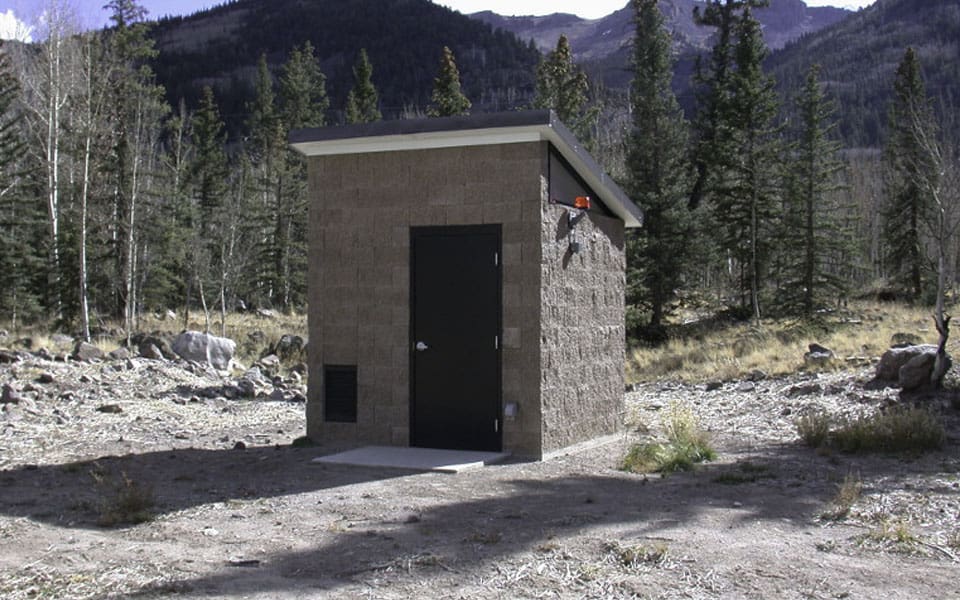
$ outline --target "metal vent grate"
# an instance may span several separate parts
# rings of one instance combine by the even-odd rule
[[[357,366],[346,366],[324,365],[324,419],[328,422],[343,422],[352,423],[357,421]]]

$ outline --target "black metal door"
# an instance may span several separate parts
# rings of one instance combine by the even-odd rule
[[[501,413],[499,340],[501,315],[499,254],[500,250],[500,226],[450,226],[411,228],[411,445],[420,447],[496,451],[501,449]]]

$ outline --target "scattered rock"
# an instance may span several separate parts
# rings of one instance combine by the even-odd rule
[[[116,404],[104,404],[96,408],[96,411],[103,413],[110,414],[119,414],[123,412],[122,407]]]
[[[792,386],[786,390],[785,395],[789,397],[793,397],[810,395],[819,393],[823,390],[820,385],[816,383],[803,383]]]
[[[239,398],[252,398],[256,396],[257,387],[254,381],[246,377],[243,377],[237,381],[236,386]]]
[[[269,319],[274,319],[277,317],[276,312],[270,309],[258,308],[254,313],[259,317]]]
[[[92,344],[81,341],[75,345],[72,356],[72,359],[85,362],[91,362],[97,360],[102,360],[105,356],[103,351],[98,347]]]
[[[816,343],[811,343],[808,347],[808,351],[804,355],[804,364],[807,366],[819,366],[824,365],[833,360],[834,356],[833,351],[826,347]]]
[[[37,377],[36,381],[41,384],[49,384],[54,382],[54,377],[52,373],[48,372],[43,372]]]
[[[304,339],[298,335],[290,334],[284,334],[280,338],[275,344],[263,354],[275,354],[282,360],[288,360],[298,355],[303,349],[305,345]]]
[[[246,445],[243,441],[238,441],[234,444],[233,449],[236,450],[245,450],[247,446]]]
[[[226,370],[236,350],[236,344],[233,340],[195,331],[187,331],[176,337],[172,345],[173,351],[183,359],[200,363],[208,364],[219,370]]]
[[[34,353],[34,356],[43,360],[52,361],[54,360],[54,356],[51,354],[47,348],[42,347]]]
[[[279,389],[274,389],[268,397],[269,400],[274,401],[282,401],[286,398],[283,390]]]
[[[249,341],[253,342],[255,344],[264,344],[266,341],[266,334],[261,330],[253,330],[255,331],[248,332],[247,336]]]
[[[16,353],[4,350],[0,350],[0,363],[8,364],[13,363],[19,362],[20,360],[19,356]]]
[[[722,388],[722,382],[718,381],[712,381],[707,383],[705,387],[705,391],[709,392],[718,390]]]
[[[741,392],[750,392],[755,390],[756,386],[754,382],[750,381],[743,381],[738,384],[736,391]]]
[[[768,375],[763,371],[759,369],[754,369],[748,374],[747,379],[752,382],[761,381],[767,379]]]
[[[164,360],[164,356],[157,346],[151,343],[145,343],[140,346],[139,350],[141,357],[152,360]]]
[[[792,408],[790,407],[786,407],[781,410],[780,415],[781,417],[785,417],[790,416],[793,412]]]
[[[900,369],[909,361],[916,356],[927,353],[936,354],[937,346],[930,344],[917,345],[896,347],[888,349],[882,356],[876,368],[875,380],[895,382],[899,380],[900,376]]]
[[[270,355],[263,357],[259,360],[257,364],[262,367],[269,371],[274,371],[279,368],[280,364],[280,358],[274,354],[270,354]]]
[[[19,404],[23,399],[19,391],[12,385],[8,383],[2,386],[2,392],[0,392],[0,404]]]
[[[132,354],[128,348],[124,347],[120,347],[108,353],[108,357],[113,360],[122,361],[131,358]]]

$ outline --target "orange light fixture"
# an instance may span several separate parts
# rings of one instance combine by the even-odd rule
[[[584,210],[589,210],[591,206],[591,200],[589,196],[577,196],[574,201],[574,208]]]

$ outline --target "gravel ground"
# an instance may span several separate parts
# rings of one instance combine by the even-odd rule
[[[955,580],[960,572],[960,413],[943,397],[920,400],[939,413],[949,436],[944,450],[919,456],[849,455],[815,451],[798,443],[794,420],[813,408],[853,416],[899,402],[895,389],[868,389],[869,372],[846,372],[704,386],[673,383],[644,384],[628,393],[625,433],[610,444],[536,463],[518,461],[454,475],[310,464],[310,458],[339,450],[333,447],[295,448],[289,444],[303,433],[302,389],[295,380],[263,385],[255,399],[228,399],[223,393],[236,382],[195,365],[136,359],[95,364],[53,362],[26,355],[19,363],[0,365],[0,383],[13,383],[22,401],[0,406],[0,598],[27,598],[939,598],[960,597]],[[695,471],[664,477],[626,474],[616,467],[631,444],[660,436],[662,416],[675,401],[690,405],[712,437],[719,458]],[[152,499],[147,521],[134,525],[103,526],[119,497]],[[846,478],[863,486],[845,519],[830,518],[837,489]]]

